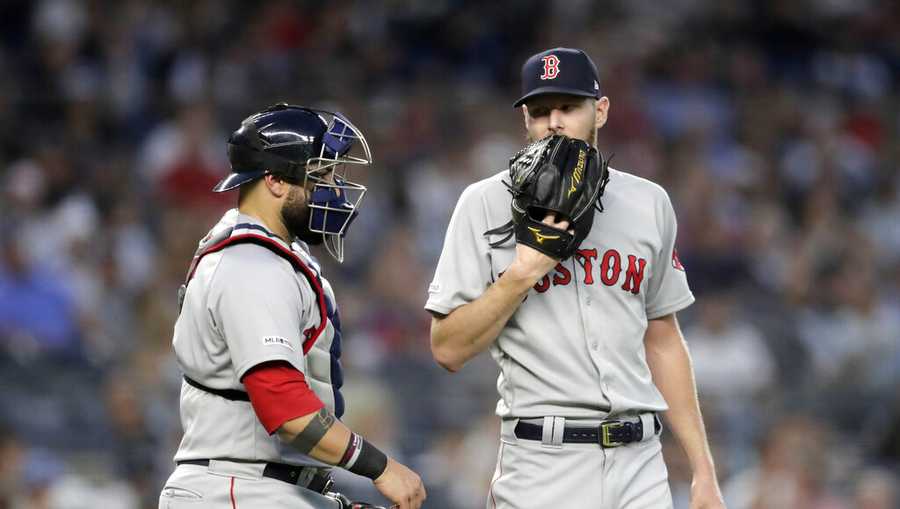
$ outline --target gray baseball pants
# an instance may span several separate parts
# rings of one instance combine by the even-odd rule
[[[196,465],[179,465],[167,481],[160,495],[159,509],[197,509],[205,507],[240,509],[337,509],[341,505],[335,500],[296,485],[262,476],[263,463],[241,463],[214,461],[208,467]]]
[[[671,509],[673,505],[669,488],[667,470],[663,459],[659,437],[652,432],[645,432],[644,440],[612,448],[603,448],[598,444],[583,444],[519,439],[513,434],[517,419],[508,419],[501,422],[501,440],[496,467],[487,502],[487,509],[546,509],[550,508],[593,509]],[[584,425],[585,421],[579,421],[576,425]],[[644,428],[653,430],[652,425]]]

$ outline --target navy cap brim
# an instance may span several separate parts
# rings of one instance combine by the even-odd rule
[[[536,96],[550,94],[561,94],[578,96],[583,97],[589,97],[597,99],[598,97],[597,93],[590,93],[583,90],[574,89],[566,87],[550,86],[545,86],[534,89],[516,101],[513,105],[514,109],[520,106],[526,101]]]
[[[225,192],[236,188],[242,185],[265,175],[266,171],[259,171],[255,172],[231,173],[219,182],[212,190],[214,192]]]

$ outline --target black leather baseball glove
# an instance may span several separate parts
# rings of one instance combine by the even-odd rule
[[[487,231],[485,235],[507,234],[503,239],[491,243],[492,248],[501,245],[515,234],[516,242],[530,246],[554,258],[562,260],[571,256],[590,231],[595,210],[601,210],[599,201],[609,177],[608,164],[593,147],[585,142],[560,135],[551,135],[528,145],[509,160],[510,182],[507,186],[512,196],[512,220],[504,226]],[[548,212],[556,212],[557,221],[567,220],[575,234],[546,225],[542,221]]]

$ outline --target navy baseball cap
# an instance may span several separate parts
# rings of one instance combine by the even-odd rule
[[[583,50],[559,47],[540,52],[530,57],[524,64],[522,68],[522,97],[515,102],[513,106],[518,107],[531,98],[540,95],[553,93],[566,94],[600,99],[599,75],[596,66],[589,56]]]

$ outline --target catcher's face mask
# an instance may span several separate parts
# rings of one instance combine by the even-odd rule
[[[308,160],[306,166],[305,185],[312,184],[313,189],[309,198],[310,216],[309,231],[316,233],[321,233],[326,250],[340,263],[344,257],[344,237],[351,223],[356,217],[363,198],[366,191],[366,187],[351,180],[351,168],[355,165],[367,166],[372,164],[372,156],[367,142],[361,131],[340,114],[321,111],[316,112],[321,115],[328,126],[323,136],[319,155]]]

